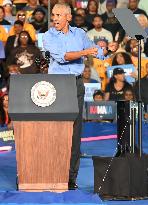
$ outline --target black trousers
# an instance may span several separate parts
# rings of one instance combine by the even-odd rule
[[[83,83],[82,78],[78,78],[80,79],[76,79],[77,91],[78,105],[79,109],[79,113],[75,121],[74,120],[73,130],[72,143],[71,156],[70,167],[69,176],[69,180],[71,180],[75,182],[77,177],[80,163],[80,152],[81,138],[82,124],[82,120],[83,106],[84,100],[85,88]]]

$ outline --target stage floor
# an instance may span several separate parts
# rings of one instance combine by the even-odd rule
[[[86,142],[82,142],[81,149],[83,155],[85,156],[81,158],[80,170],[79,171],[78,180],[79,190],[75,191],[70,191],[60,194],[47,192],[39,193],[25,193],[16,191],[16,167],[15,150],[7,153],[1,153],[0,156],[0,204],[9,204],[13,205],[22,204],[59,204],[72,204],[70,205],[77,204],[92,204],[115,205],[129,205],[133,204],[138,205],[148,205],[148,200],[126,201],[102,201],[98,195],[93,193],[93,180],[94,180],[93,176],[94,172],[93,167],[93,162],[91,158],[92,155],[99,156],[113,156],[116,148],[116,139],[109,139],[107,140],[101,140],[93,141],[93,140]],[[116,134],[115,125],[113,124],[104,125],[104,133],[103,130],[103,124],[99,124],[101,131],[101,135],[112,134]],[[143,129],[143,149],[145,153],[148,153],[148,124],[144,124]],[[98,135],[99,137],[100,131]]]

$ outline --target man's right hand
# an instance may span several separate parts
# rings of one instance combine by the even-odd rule
[[[98,48],[94,47],[90,48],[84,50],[84,54],[85,56],[90,55],[96,56],[98,53]]]

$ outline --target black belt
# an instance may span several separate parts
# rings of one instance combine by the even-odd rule
[[[81,73],[80,75],[76,76],[76,79],[81,79],[82,77]]]

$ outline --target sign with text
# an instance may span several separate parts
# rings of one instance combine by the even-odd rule
[[[97,90],[101,89],[101,83],[84,83],[85,88],[85,92],[84,101],[93,101],[93,95],[95,90]]]
[[[131,73],[136,71],[136,70],[133,64],[127,64],[125,65],[121,65],[111,66],[107,67],[107,74],[108,78],[111,78],[113,73],[113,70],[116,68],[121,68],[126,72],[125,75],[127,82],[131,83],[135,82],[135,78],[131,77],[130,75]]]
[[[0,146],[6,146],[11,145],[14,149],[14,132],[13,128],[1,127],[0,128]]]
[[[117,107],[115,102],[113,101],[102,101],[98,102],[85,102],[86,116],[87,120],[114,120],[116,117],[116,111]]]

